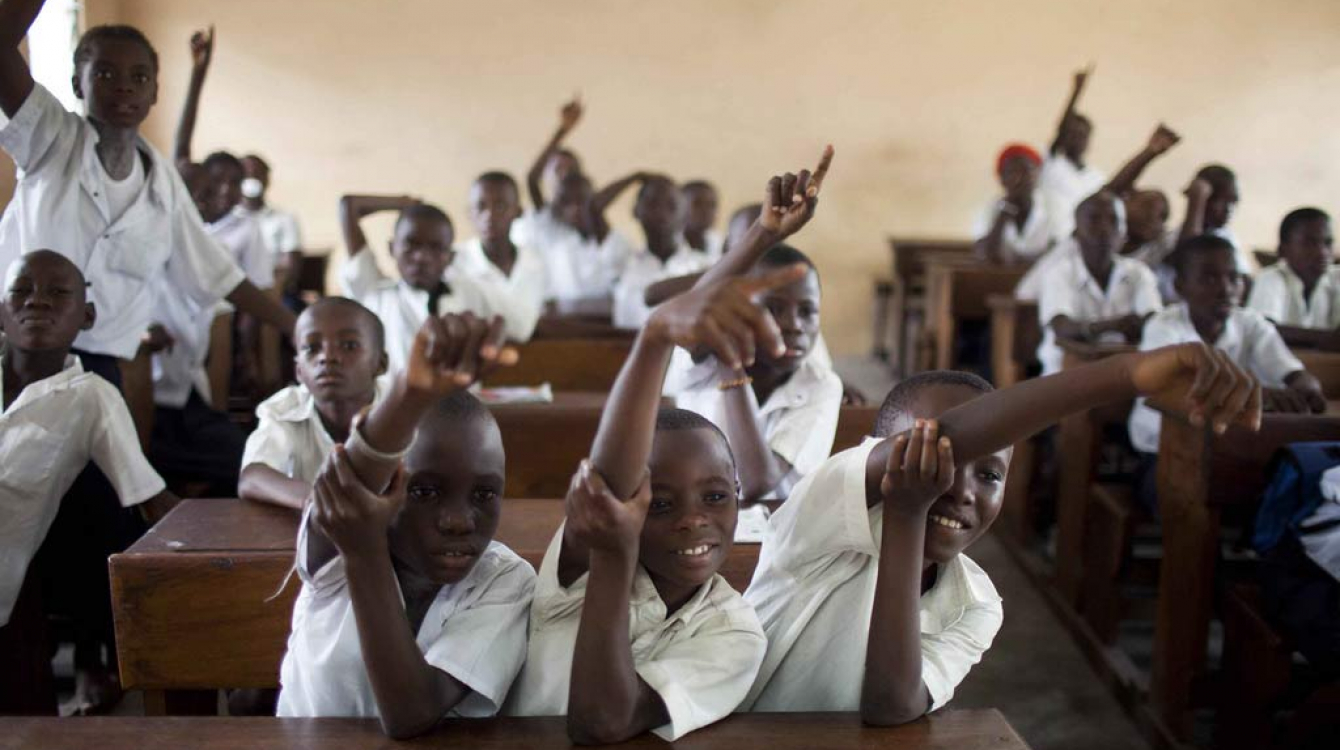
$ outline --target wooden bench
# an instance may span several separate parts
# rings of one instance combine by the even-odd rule
[[[76,720],[53,718],[0,718],[0,733],[8,750],[137,750],[148,746],[170,748],[277,750],[363,750],[407,747],[432,748],[571,748],[564,717],[548,717],[445,720],[429,734],[406,743],[388,740],[373,719],[177,718],[91,717]],[[864,726],[856,713],[782,714],[737,714],[686,736],[673,744],[678,748],[703,750],[763,746],[778,750],[824,747],[839,750],[873,750],[878,747],[910,750],[1026,750],[1027,746],[998,710],[991,709],[943,710],[903,726],[880,728]],[[619,745],[630,750],[667,747],[665,742],[647,733]]]
[[[631,349],[632,338],[578,339],[555,338],[532,341],[518,346],[520,358],[515,366],[500,369],[485,381],[485,386],[536,386],[547,382],[556,391],[609,392]]]
[[[916,343],[920,337],[919,331],[925,326],[926,265],[931,259],[946,258],[969,259],[973,257],[974,241],[966,240],[889,237],[889,243],[893,276],[891,294],[891,349],[895,359],[895,375],[900,378],[912,373],[907,364],[916,359]],[[920,325],[914,325],[915,319],[920,319]]]
[[[989,296],[987,303],[991,313],[991,364],[994,383],[997,388],[1007,388],[1025,379],[1029,366],[1036,361],[1036,351],[1041,339],[1036,302],[1016,300],[1011,294],[997,294]],[[1030,438],[1015,445],[1011,458],[1002,506],[1002,528],[1023,544],[1031,537],[1033,513],[1031,494],[1038,458],[1035,440]]]
[[[960,320],[989,320],[992,313],[986,301],[992,296],[1010,294],[1028,269],[1028,265],[991,265],[972,259],[939,258],[926,263],[926,305],[927,335],[931,343],[931,366],[937,369],[953,369],[956,365],[954,348]],[[919,362],[919,367],[927,363]]]

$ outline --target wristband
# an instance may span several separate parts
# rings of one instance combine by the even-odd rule
[[[746,375],[738,378],[719,382],[717,387],[721,391],[730,390],[752,384],[753,380],[752,377]]]

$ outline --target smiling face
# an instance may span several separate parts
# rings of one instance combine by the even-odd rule
[[[328,298],[305,310],[299,318],[295,330],[295,338],[298,348],[295,360],[296,377],[313,395],[318,404],[353,400],[371,404],[375,390],[375,378],[387,369],[387,359],[371,313],[351,301]]]
[[[469,196],[469,209],[470,219],[482,242],[487,244],[508,239],[512,223],[521,213],[519,196],[515,185],[507,181],[490,179],[477,181],[472,185]]]
[[[79,332],[91,328],[95,318],[92,303],[87,303],[84,278],[70,260],[52,251],[40,250],[25,255],[11,264],[4,280],[3,303],[0,307],[0,320],[8,345],[24,351],[47,351],[69,349]]]
[[[391,253],[403,280],[414,288],[427,291],[435,290],[443,281],[443,276],[453,257],[452,244],[455,236],[450,223],[429,217],[403,216],[397,222],[391,245]]]
[[[135,129],[144,121],[157,98],[157,71],[153,56],[144,45],[131,39],[115,38],[100,38],[89,43],[89,58],[77,66],[73,82],[75,95],[86,103],[90,120],[114,127]]]
[[[639,559],[667,604],[686,601],[698,587],[710,580],[724,563],[732,545],[737,520],[738,504],[734,463],[723,438],[710,428],[657,429],[649,462],[652,498],[642,533]]]
[[[423,577],[441,585],[459,582],[467,575],[492,541],[498,527],[504,486],[505,465],[502,441],[496,422],[485,413],[450,419],[433,412],[420,423],[417,435],[406,458],[407,492],[406,503],[390,527],[390,540],[394,557]]]
[[[208,165],[207,170],[214,185],[215,194],[214,199],[216,203],[215,211],[219,217],[225,215],[241,202],[243,196],[241,187],[244,176],[243,166],[238,162],[221,160]]]
[[[771,353],[761,349],[756,352],[756,367],[770,368],[781,373],[793,373],[814,347],[820,331],[820,285],[817,273],[812,268],[803,278],[789,285],[766,292],[761,301],[778,325],[787,351],[780,357],[773,357]],[[762,275],[777,271],[775,267],[756,266],[751,275]]]
[[[1329,219],[1319,217],[1299,223],[1290,230],[1286,240],[1279,249],[1279,255],[1287,263],[1289,268],[1303,280],[1305,285],[1311,286],[1328,270],[1334,258],[1333,235]]]

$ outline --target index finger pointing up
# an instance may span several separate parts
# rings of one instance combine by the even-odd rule
[[[821,189],[822,184],[831,165],[835,152],[834,147],[830,144],[825,147],[818,165],[814,171],[809,183],[806,193],[809,198],[817,197]]]

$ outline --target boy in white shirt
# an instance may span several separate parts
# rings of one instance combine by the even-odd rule
[[[1143,262],[1155,273],[1164,303],[1169,304],[1178,301],[1174,288],[1174,272],[1167,259],[1175,247],[1178,232],[1167,227],[1170,214],[1170,204],[1165,192],[1155,189],[1132,190],[1123,198],[1127,216],[1127,237],[1120,255]]]
[[[387,371],[382,322],[362,305],[343,297],[325,297],[306,309],[299,318],[295,334],[298,351],[294,363],[298,384],[283,389],[256,407],[258,425],[246,442],[237,494],[242,498],[301,510],[316,477],[334,445],[347,441],[355,414],[375,403],[385,390],[378,377]]]
[[[1257,267],[1255,260],[1238,241],[1232,229],[1228,226],[1239,202],[1240,195],[1235,173],[1225,165],[1211,164],[1200,168],[1184,193],[1187,199],[1186,211],[1178,237],[1178,244],[1204,234],[1211,234],[1224,238],[1234,247],[1237,271],[1245,277],[1251,275]]]
[[[1058,239],[1068,236],[1073,227],[1074,210],[1082,200],[1100,190],[1107,182],[1106,174],[1084,161],[1091,140],[1092,124],[1089,118],[1075,109],[1092,70],[1092,66],[1074,74],[1073,86],[1046,159],[1042,165],[1038,180],[1038,187],[1054,210],[1053,228]]]
[[[1144,354],[1119,356],[998,391],[975,375],[942,371],[920,374],[897,385],[883,402],[873,438],[834,457],[803,481],[775,515],[746,598],[754,604],[769,638],[769,653],[744,707],[757,711],[860,711],[866,724],[903,724],[947,704],[957,686],[990,645],[1003,619],[1000,599],[986,574],[961,553],[991,525],[1000,509],[1012,445],[1072,412],[1142,393],[1157,393],[1161,403],[1192,403],[1198,417],[1219,426],[1235,419],[1259,425],[1259,391],[1253,380],[1203,346],[1191,345]]]
[[[1288,344],[1334,348],[1337,343],[1337,329],[1340,325],[1340,273],[1333,267],[1334,253],[1331,221],[1327,213],[1315,208],[1299,208],[1285,215],[1280,227],[1279,261],[1257,273],[1247,307],[1259,312],[1274,323]]]
[[[78,333],[93,326],[96,310],[85,298],[86,281],[67,257],[48,250],[35,250],[7,266],[0,312],[4,341],[0,356],[0,456],[0,519],[0,660],[0,714],[17,712],[55,713],[55,694],[51,691],[50,652],[39,642],[23,642],[24,631],[41,634],[45,629],[43,609],[36,598],[39,580],[28,568],[62,506],[62,497],[90,460],[104,471],[124,507],[151,501],[161,508],[174,501],[143,455],[124,400],[110,384],[84,369],[69,350]],[[46,575],[71,596],[108,600],[109,593],[104,554],[100,570],[48,557]],[[85,697],[84,672],[89,665],[77,664],[79,697]],[[96,561],[102,550],[71,550]]]
[[[389,373],[395,373],[404,366],[417,331],[430,316],[468,311],[480,315],[494,314],[493,298],[467,275],[452,269],[454,228],[446,213],[437,207],[407,196],[345,195],[340,201],[340,219],[349,258],[341,270],[341,279],[345,294],[369,309],[383,322]],[[399,280],[387,277],[379,268],[360,225],[361,218],[384,211],[399,211],[390,243],[390,254],[397,267]]]
[[[302,260],[302,236],[299,222],[295,214],[276,207],[266,200],[271,177],[271,168],[260,155],[251,154],[241,158],[245,176],[241,184],[242,201],[240,208],[258,222],[264,243],[271,255],[277,275],[283,276],[284,302],[292,309],[298,304],[297,287]]]
[[[1076,211],[1077,222],[1074,237],[1079,252],[1068,254],[1048,267],[1040,279],[1039,318],[1045,334],[1037,352],[1045,375],[1060,371],[1064,355],[1056,342],[1060,338],[1091,342],[1112,340],[1129,344],[1138,341],[1143,321],[1162,307],[1157,280],[1146,264],[1117,254],[1126,234],[1124,204],[1114,193],[1102,191],[1082,201]]]
[[[469,215],[478,235],[457,247],[453,266],[455,271],[469,276],[491,298],[491,313],[504,317],[508,339],[520,342],[529,341],[543,310],[547,289],[545,260],[536,250],[525,244],[513,242],[513,224],[521,213],[518,185],[509,174],[495,171],[483,174],[472,185],[469,195]]]
[[[680,189],[686,208],[686,216],[683,237],[684,243],[694,250],[703,254],[709,263],[713,263],[720,259],[724,253],[724,236],[714,228],[717,220],[719,205],[718,191],[711,183],[704,180],[691,180],[683,184]]]

